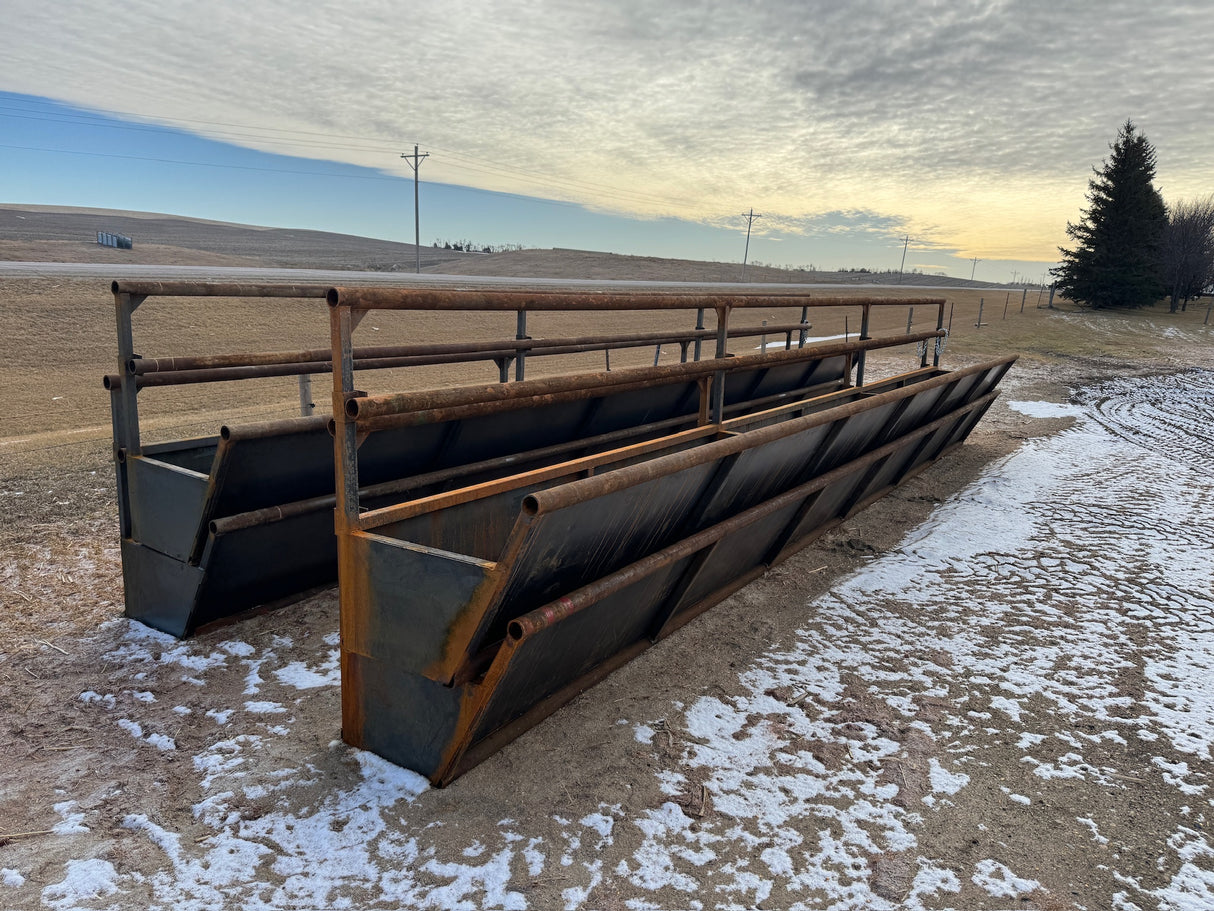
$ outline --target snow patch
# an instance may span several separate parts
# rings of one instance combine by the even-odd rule
[[[43,903],[61,911],[74,911],[83,902],[111,895],[118,891],[116,870],[110,862],[95,858],[83,860],[72,860],[67,862],[64,879],[43,889],[41,895]]]
[[[251,713],[260,714],[276,714],[285,713],[286,709],[280,703],[269,701],[246,701],[244,705],[246,711]]]
[[[975,868],[976,872],[970,879],[973,883],[983,889],[990,895],[997,898],[1014,898],[1041,888],[1038,881],[1015,876],[1007,866],[990,859],[979,861]]]

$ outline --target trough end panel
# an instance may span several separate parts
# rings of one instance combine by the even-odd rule
[[[429,778],[436,783],[457,734],[462,705],[467,695],[466,688],[445,686],[418,674],[402,670],[396,662],[345,652],[342,656],[342,738],[348,744],[374,753],[389,761]]]
[[[496,582],[495,564],[473,558],[365,533],[348,535],[350,566],[342,565],[342,572],[350,571],[360,578],[351,586],[343,577],[343,650],[391,662],[395,667],[447,683],[464,659],[470,631],[476,628]]]
[[[133,456],[126,459],[128,494],[131,512],[131,538],[139,543],[180,561],[188,561],[204,518],[202,512],[207,490],[207,475],[143,456]]]
[[[183,638],[191,634],[196,624],[192,619],[204,573],[198,568],[127,539],[121,542],[121,556],[125,596],[125,616],[178,638]]]

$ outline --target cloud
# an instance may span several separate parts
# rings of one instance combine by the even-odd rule
[[[424,165],[427,179],[579,202],[606,211],[718,221],[752,206],[770,216],[766,231],[820,231],[843,211],[871,212],[928,243],[956,248],[963,256],[1053,259],[1067,219],[1078,218],[1090,166],[1102,159],[1122,120],[1132,116],[1159,149],[1159,185],[1168,198],[1208,193],[1209,87],[1214,81],[1214,59],[1195,51],[1194,40],[1214,26],[1209,4],[1120,0],[1087,5],[1038,0],[962,0],[947,4],[898,0],[773,0],[744,5],[720,2],[452,2],[432,4],[363,0],[341,2],[128,0],[121,4],[9,0],[2,88],[110,111],[131,112],[262,149],[345,161],[407,174],[398,153],[418,142],[433,155]]]

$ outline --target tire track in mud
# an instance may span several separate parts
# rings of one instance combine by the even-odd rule
[[[1210,442],[1210,429],[1214,424],[1214,372],[1195,370],[1190,372],[1152,377],[1146,380],[1123,378],[1107,381],[1080,391],[1075,398],[1101,426],[1122,439],[1178,461],[1207,474],[1214,474],[1214,448]]]

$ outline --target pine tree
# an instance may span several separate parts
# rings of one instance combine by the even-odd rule
[[[1090,205],[1079,224],[1067,224],[1067,234],[1075,243],[1075,250],[1060,248],[1062,264],[1053,270],[1060,292],[1072,301],[1095,308],[1138,307],[1153,305],[1166,291],[1163,268],[1163,242],[1168,221],[1166,206],[1153,184],[1156,158],[1154,148],[1128,119],[1120,130],[1108,159],[1089,181],[1088,201]]]

